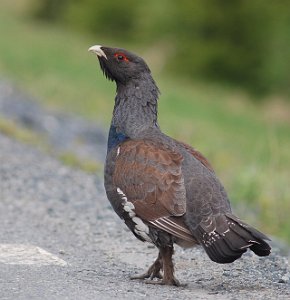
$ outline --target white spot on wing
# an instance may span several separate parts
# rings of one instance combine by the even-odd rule
[[[152,241],[149,236],[149,228],[140,218],[136,216],[134,204],[132,202],[128,201],[127,197],[123,191],[119,188],[117,188],[117,193],[121,196],[123,208],[128,214],[129,216],[136,225],[135,224],[134,232],[138,235],[144,240],[149,242],[153,242]]]
[[[117,148],[117,153],[116,157],[118,157],[120,153],[120,147]]]
[[[152,243],[152,241],[150,237],[145,232],[141,231],[140,231],[135,228],[134,230],[136,234],[143,238],[143,240],[147,241],[148,242]]]
[[[121,197],[122,201],[123,199],[122,206],[123,204],[123,209],[128,213],[131,218],[132,218],[136,215],[134,210],[135,208],[133,203],[129,201],[128,200],[124,192],[119,188],[117,188],[117,192]]]
[[[146,232],[144,233],[149,234],[149,230],[148,226],[144,224],[144,223],[141,219],[137,217],[133,217],[132,219],[135,224],[136,224],[135,228],[139,231]]]
[[[127,202],[126,204],[125,202],[123,206],[125,211],[129,213],[131,211],[134,209],[134,205],[130,202]]]
[[[123,191],[118,187],[117,188],[117,192],[120,196],[121,194],[122,199],[127,200],[127,198]]]

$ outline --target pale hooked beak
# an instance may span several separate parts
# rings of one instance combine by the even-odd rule
[[[94,53],[98,56],[101,57],[105,57],[103,58],[107,59],[107,57],[103,50],[100,48],[103,47],[99,45],[95,45],[91,47],[87,50]]]

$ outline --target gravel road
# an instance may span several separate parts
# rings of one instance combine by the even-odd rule
[[[248,253],[241,260],[229,265],[221,265],[211,262],[200,248],[185,250],[176,247],[175,261],[177,278],[188,286],[178,288],[174,287],[151,285],[129,279],[130,275],[142,273],[155,258],[158,252],[151,246],[138,241],[126,228],[122,221],[115,215],[105,197],[102,179],[65,166],[55,159],[40,151],[0,134],[0,299],[50,299],[114,299],[181,299],[290,299],[290,268],[287,258],[280,255],[278,250],[274,248],[273,254],[266,258],[259,258]]]
[[[102,165],[106,155],[106,149],[107,133],[101,124],[90,122],[81,118],[72,115],[45,109],[38,104],[32,97],[17,89],[10,83],[0,79],[0,115],[16,123],[19,127],[27,129],[39,135],[44,138],[52,151],[56,154],[60,154],[71,153],[80,159],[86,159]]]

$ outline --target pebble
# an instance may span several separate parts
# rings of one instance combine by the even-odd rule
[[[281,277],[278,282],[279,283],[286,283],[290,282],[290,273],[287,273]]]

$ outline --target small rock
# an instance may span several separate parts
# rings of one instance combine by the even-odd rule
[[[210,295],[213,295],[218,294],[218,291],[212,291],[207,293]]]
[[[230,277],[231,275],[232,274],[228,271],[223,271],[223,276]]]
[[[290,273],[287,273],[281,277],[278,282],[279,283],[286,283],[290,282]]]

